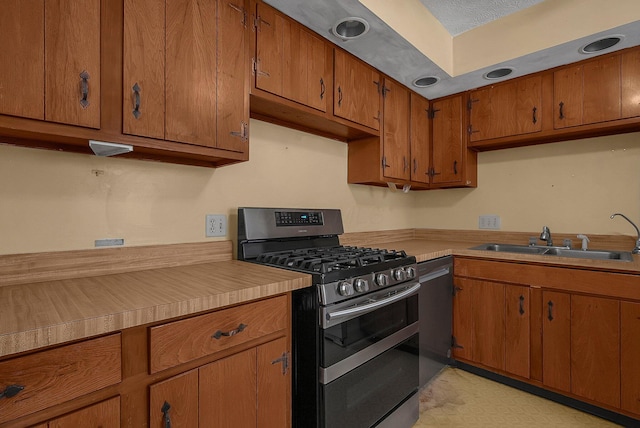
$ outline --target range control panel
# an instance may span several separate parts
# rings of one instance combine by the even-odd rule
[[[314,225],[318,226],[324,224],[323,219],[322,212],[276,211],[275,214],[276,227],[289,226],[297,226]]]

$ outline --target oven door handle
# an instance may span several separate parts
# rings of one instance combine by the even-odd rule
[[[350,316],[352,317],[372,311],[380,307],[385,306],[413,295],[417,293],[421,286],[420,282],[415,284],[415,285],[403,291],[382,300],[374,301],[364,305],[338,311],[326,313],[327,321],[339,318]]]

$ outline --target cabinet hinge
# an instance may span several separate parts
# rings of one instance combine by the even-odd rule
[[[386,86],[383,85],[382,88],[382,94],[383,98],[386,98],[386,93],[390,91],[391,91],[391,89],[386,87]]]
[[[479,101],[479,99],[473,99],[469,98],[467,102],[467,108],[468,110],[472,110],[472,104]]]
[[[272,25],[267,21],[263,20],[260,15],[256,15],[254,18],[254,22],[253,25],[257,32],[261,30],[261,26],[263,23],[268,26]]]
[[[452,287],[452,296],[456,296],[459,291],[462,291],[462,288],[458,287],[454,285]]]
[[[428,116],[428,118],[433,119],[435,118],[436,112],[438,112],[441,110],[439,109],[430,109],[432,110],[427,109],[426,111]]]
[[[279,363],[282,364],[282,374],[285,375],[287,374],[289,367],[289,363],[290,355],[289,353],[285,351],[280,357],[272,361],[271,364],[274,365]]]
[[[228,3],[229,7],[242,14],[242,21],[241,21],[244,28],[246,28],[247,24],[247,11],[243,8],[238,6],[231,3]]]
[[[383,156],[382,159],[381,164],[383,172],[384,170],[384,169],[389,167],[389,166],[386,162],[386,156]]]
[[[481,132],[478,130],[474,130],[472,125],[470,125],[472,124],[468,125],[467,129],[467,133],[470,135],[474,133]]]
[[[464,347],[458,344],[456,339],[455,336],[452,335],[451,338],[451,347],[453,348],[464,349]]]

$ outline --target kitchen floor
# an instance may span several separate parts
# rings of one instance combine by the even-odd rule
[[[475,375],[465,371],[453,368],[445,368],[434,380],[420,391],[420,418],[413,428],[437,427],[442,428],[462,427],[466,428],[503,427],[517,428],[552,427],[582,428],[599,427],[618,427],[618,425],[591,415],[557,403]]]

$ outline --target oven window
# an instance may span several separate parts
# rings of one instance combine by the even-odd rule
[[[324,427],[347,427],[351,428],[370,427],[379,421],[407,398],[417,391],[418,385],[418,333],[408,339],[328,384],[322,387]]]
[[[410,297],[380,308],[326,329],[322,330],[321,366],[326,368],[404,328],[418,320],[418,295]]]

